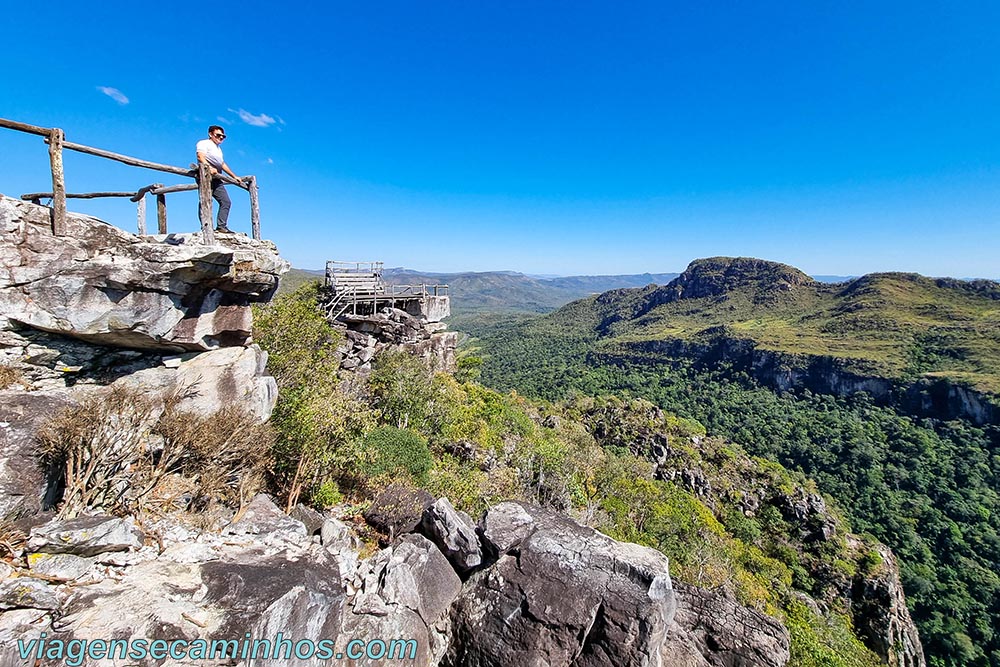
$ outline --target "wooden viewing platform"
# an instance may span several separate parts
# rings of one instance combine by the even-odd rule
[[[326,265],[324,291],[328,294],[323,306],[329,320],[333,321],[349,313],[354,316],[374,315],[381,307],[395,307],[431,322],[436,322],[450,315],[450,302],[447,285],[404,285],[386,284],[382,278],[383,262],[360,262],[328,261]]]
[[[156,195],[158,228],[158,234],[167,234],[166,194],[183,191],[199,190],[199,215],[204,241],[210,244],[215,242],[212,214],[211,180],[216,177],[228,184],[235,185],[248,191],[250,200],[252,237],[260,240],[258,188],[255,176],[247,176],[241,182],[221,173],[213,178],[206,163],[186,168],[152,162],[66,141],[64,131],[58,128],[46,128],[0,118],[1,127],[44,137],[48,147],[52,180],[52,191],[22,194],[21,199],[40,204],[42,199],[51,199],[53,235],[60,236],[66,235],[66,199],[87,199],[113,197],[128,198],[137,204],[137,225],[139,235],[146,235],[145,208],[145,194]],[[64,149],[113,160],[132,166],[193,178],[196,183],[165,186],[160,183],[151,184],[134,191],[114,191],[83,193],[66,193],[62,154]]]

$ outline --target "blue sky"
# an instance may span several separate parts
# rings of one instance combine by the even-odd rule
[[[8,10],[1,66],[0,117],[65,129],[69,140],[170,164],[187,165],[210,122],[227,127],[226,161],[239,174],[256,174],[261,185],[262,230],[297,268],[320,268],[326,259],[383,260],[387,265],[439,271],[514,270],[532,273],[593,274],[679,271],[694,258],[719,255],[755,256],[790,263],[812,274],[854,274],[895,269],[939,275],[1000,277],[1000,38],[1000,3],[846,2],[575,2],[332,2],[293,6],[248,2],[158,7],[150,14],[134,3],[48,3],[43,15],[24,3]],[[13,196],[49,188],[46,149],[40,138],[0,129],[0,192]],[[66,170],[69,191],[123,190],[182,179],[69,153]],[[128,201],[74,202],[70,206],[131,229],[136,214]],[[172,232],[196,229],[196,198],[182,193],[168,199]],[[237,190],[230,226],[248,232],[247,197]],[[50,34],[45,21],[58,17],[63,27]]]

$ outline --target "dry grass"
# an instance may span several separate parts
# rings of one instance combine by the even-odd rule
[[[149,428],[155,419],[156,406],[149,398],[132,389],[114,388],[109,392],[90,396],[78,405],[62,410],[38,431],[37,438],[43,462],[62,470],[65,489],[59,516],[75,516],[85,508],[98,508],[113,512],[127,510],[128,496],[136,496],[132,486],[136,466],[145,456]]]
[[[0,390],[5,389],[14,384],[23,383],[23,378],[22,374],[18,369],[6,364],[0,364]]]
[[[55,415],[36,435],[43,463],[62,471],[65,488],[60,509],[60,516],[74,517],[87,507],[121,514],[137,512],[150,505],[177,509],[179,497],[191,498],[195,509],[217,502],[240,507],[262,487],[274,438],[270,425],[258,423],[253,416],[238,408],[227,408],[206,416],[179,411],[177,396],[161,402],[134,389],[115,387]]]
[[[258,422],[244,410],[228,407],[212,415],[198,416],[168,408],[154,430],[163,438],[163,455],[170,459],[172,467],[182,475],[196,480],[195,507],[204,507],[215,500],[229,505],[242,506],[263,487],[266,472],[271,462],[271,454],[275,436],[270,424]]]

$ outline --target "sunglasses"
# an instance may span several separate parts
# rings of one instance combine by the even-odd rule
[[[218,133],[213,135],[216,138],[223,139],[227,138],[225,134],[218,134]]]

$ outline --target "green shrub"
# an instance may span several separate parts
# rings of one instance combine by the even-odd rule
[[[368,385],[378,411],[381,422],[400,428],[419,428],[426,427],[433,411],[436,392],[433,381],[433,373],[423,360],[402,350],[387,350],[376,357]]]
[[[279,296],[266,305],[253,307],[253,339],[269,354],[267,368],[276,379],[280,388],[295,386],[336,383],[340,359],[336,349],[342,338],[342,334],[330,325],[319,309],[319,283],[307,283],[291,294]]]
[[[312,506],[323,509],[331,507],[339,504],[343,501],[343,497],[335,480],[326,480],[311,490],[310,495],[310,501]]]
[[[429,471],[434,463],[425,438],[414,430],[383,426],[373,430],[364,437],[355,451],[356,458],[349,464],[360,477],[370,479],[377,478],[406,476],[418,483],[425,483]]]

